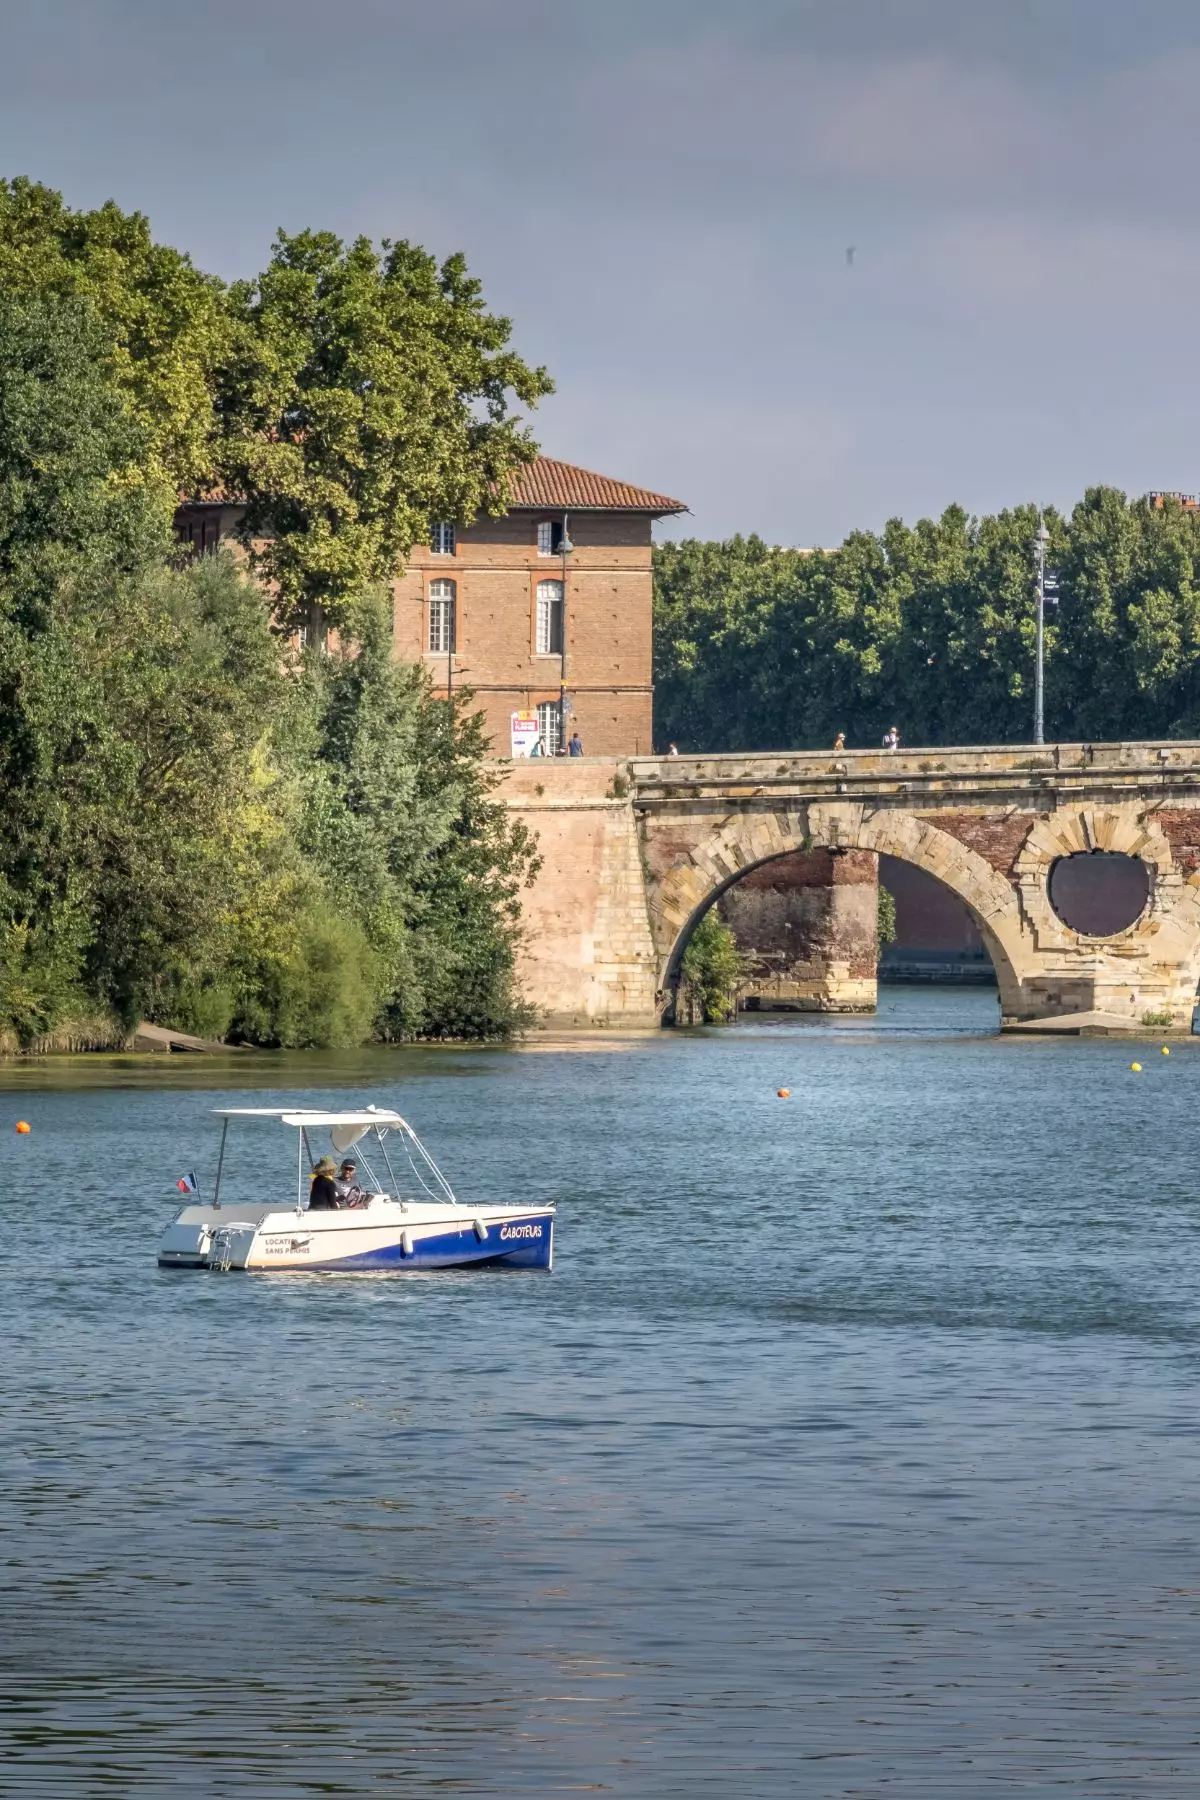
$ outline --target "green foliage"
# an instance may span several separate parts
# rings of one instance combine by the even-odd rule
[[[512,985],[518,890],[536,862],[527,836],[491,797],[480,719],[432,699],[423,673],[394,663],[385,607],[376,599],[353,612],[354,644],[287,666],[262,593],[230,555],[174,568],[151,486],[126,479],[148,441],[107,350],[111,339],[85,300],[56,296],[0,299],[0,1034],[27,1044],[73,1016],[136,1018],[281,1045],[353,1044],[374,1034],[503,1034],[522,1018]]]
[[[895,942],[897,933],[895,897],[880,883],[877,888],[877,940],[880,947]]]
[[[150,492],[126,478],[146,453],[147,437],[129,414],[119,390],[104,370],[112,340],[86,302],[71,298],[20,297],[0,292],[0,615],[15,627],[33,635],[47,626],[56,594],[76,606],[91,604],[106,583],[152,565],[167,547],[166,520]]]
[[[720,917],[716,907],[711,907],[696,924],[681,960],[679,1000],[689,1023],[728,1023],[735,1015],[739,988],[746,978],[748,959],[738,950],[733,931]]]
[[[501,512],[510,468],[536,453],[528,434],[509,412],[510,395],[532,405],[552,388],[544,370],[529,368],[508,345],[510,321],[485,312],[480,286],[457,255],[441,263],[413,244],[386,242],[378,249],[364,237],[347,246],[330,232],[279,234],[269,266],[255,281],[236,284],[230,296],[238,343],[219,379],[223,474],[228,488],[248,497],[245,540],[287,612],[308,619],[318,606],[328,621],[340,625],[356,595],[395,574],[413,544],[436,518],[466,522],[482,510]]]
[[[513,985],[520,890],[538,866],[530,836],[492,796],[482,718],[470,710],[470,693],[460,694],[453,708],[431,696],[424,673],[394,661],[386,597],[377,594],[353,610],[354,649],[309,655],[276,750],[291,785],[297,840],[307,866],[317,872],[341,917],[355,922],[371,952],[377,985],[376,1030],[382,1037],[504,1035],[524,1019]]]
[[[713,750],[827,747],[843,729],[850,747],[875,747],[893,723],[907,744],[1027,742],[1031,735],[1036,605],[1031,547],[1038,514],[1031,505],[976,520],[952,506],[937,521],[889,522],[878,536],[855,532],[833,553],[773,550],[756,538],[665,545],[656,551],[656,730],[660,742]],[[1161,510],[1105,487],[1089,490],[1067,520],[1048,509],[1049,561],[1062,571],[1062,605],[1046,615],[1046,712],[1048,732],[1065,741],[1196,735],[1200,726],[1200,517],[1169,501]]]
[[[212,393],[217,368],[228,359],[232,327],[221,281],[198,271],[184,253],[153,241],[145,216],[123,213],[112,201],[93,211],[75,211],[52,189],[21,178],[0,183],[0,289],[6,296],[85,300],[104,326],[108,340],[106,353],[113,375],[143,435],[142,472],[149,481],[165,485],[168,497],[194,489],[212,476],[214,433]]]

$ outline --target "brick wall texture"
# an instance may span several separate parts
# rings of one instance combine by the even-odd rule
[[[559,699],[560,655],[537,653],[537,582],[562,579],[562,558],[537,553],[537,524],[542,517],[561,522],[562,512],[528,509],[459,529],[452,556],[417,547],[404,574],[394,584],[395,636],[398,654],[428,666],[436,691],[446,691],[447,656],[429,651],[429,591],[431,582],[448,578],[456,583],[457,637],[452,679],[475,690],[497,757],[509,756],[511,712]],[[579,730],[587,756],[648,753],[652,748],[652,602],[651,519],[643,513],[573,513],[568,527],[574,548],[567,560],[565,685],[575,708],[567,724]]]
[[[938,812],[929,814],[930,821],[940,830],[955,838],[980,855],[1000,874],[1011,880],[1017,859],[1033,822],[1029,814],[1009,813],[979,813],[964,810],[956,812]]]

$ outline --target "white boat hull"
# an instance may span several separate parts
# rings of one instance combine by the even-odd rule
[[[552,1268],[554,1208],[470,1207],[452,1204],[401,1203],[376,1195],[366,1207],[318,1211],[257,1207],[191,1205],[183,1208],[160,1240],[157,1259],[161,1267],[215,1269],[291,1269],[405,1272],[486,1264],[548,1269]]]

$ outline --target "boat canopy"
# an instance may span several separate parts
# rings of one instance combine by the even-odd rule
[[[385,1138],[388,1131],[397,1131],[413,1173],[430,1198],[457,1204],[457,1199],[439,1168],[404,1117],[394,1110],[369,1106],[360,1109],[334,1110],[279,1107],[214,1109],[214,1116],[221,1118],[223,1125],[213,1204],[218,1205],[229,1122],[240,1119],[273,1121],[301,1131],[297,1146],[297,1211],[303,1208],[305,1152],[313,1160],[307,1134],[310,1129],[325,1128],[336,1153],[345,1154],[370,1132],[375,1131],[394,1194],[397,1188]],[[414,1159],[414,1152],[436,1184],[437,1192],[431,1188]]]
[[[235,1108],[231,1109],[214,1109],[214,1115],[225,1119],[240,1118],[258,1118],[275,1120],[293,1128],[320,1127],[342,1127],[367,1129],[373,1127],[405,1128],[406,1122],[400,1114],[391,1110],[372,1108],[355,1111],[299,1110],[294,1108]]]

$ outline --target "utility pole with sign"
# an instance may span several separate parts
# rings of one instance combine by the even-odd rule
[[[1044,617],[1046,601],[1046,578],[1045,553],[1050,535],[1040,514],[1034,543],[1037,590],[1036,651],[1034,725],[1034,744],[1041,745],[1044,741]]]

